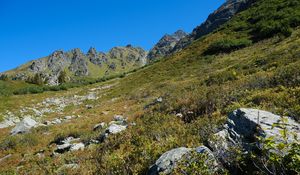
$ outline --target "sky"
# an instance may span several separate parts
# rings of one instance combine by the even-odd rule
[[[85,53],[90,47],[94,47],[99,51],[108,52],[112,47],[119,46],[124,46],[128,44],[141,47],[148,50],[166,33],[173,33],[179,29],[190,32],[197,26],[204,22],[208,15],[218,8],[226,0],[0,0],[0,72],[14,68],[29,61],[49,55],[56,50],[62,50],[67,51],[75,48],[79,48]]]

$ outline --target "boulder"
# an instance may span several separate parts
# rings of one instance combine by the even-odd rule
[[[11,134],[14,135],[16,134],[29,132],[31,128],[35,127],[37,124],[37,122],[31,118],[30,117],[26,117],[11,130]]]
[[[219,165],[212,152],[210,149],[204,146],[199,146],[201,147],[193,148],[188,148],[182,147],[170,150],[171,151],[166,152],[156,161],[154,165],[151,166],[147,174],[150,175],[167,174],[171,174],[174,168],[176,168],[178,162],[180,162],[186,160],[189,162],[196,161],[195,157],[191,154],[194,150],[196,154],[202,154],[206,155],[205,160],[206,158],[205,163],[209,168],[209,169],[212,174],[216,172],[218,170],[219,166]]]
[[[121,132],[125,130],[126,130],[127,126],[115,124],[111,124],[107,129],[106,132],[110,134],[116,134]]]
[[[245,152],[250,151],[253,149],[252,143],[258,143],[257,136],[267,138],[274,137],[275,141],[279,142],[283,142],[280,132],[283,128],[282,129],[283,124],[286,128],[288,133],[293,133],[299,138],[300,136],[300,125],[291,118],[285,117],[286,122],[282,123],[283,117],[273,114],[273,113],[261,110],[241,108],[234,111],[228,116],[227,122],[224,126],[222,130],[215,134],[209,139],[208,144],[209,146],[222,162],[230,166],[230,161],[235,154],[232,148],[242,148]],[[291,134],[289,134],[287,141],[290,142],[294,141],[294,136]]]
[[[147,174],[150,175],[157,175],[160,173],[166,174],[170,174],[175,167],[177,162],[181,160],[183,156],[192,151],[193,149],[182,147],[174,149],[173,149],[162,154],[160,158],[156,161],[154,165],[151,166]]]
[[[106,123],[104,122],[97,124],[93,127],[93,131],[94,131],[105,128],[106,127]]]

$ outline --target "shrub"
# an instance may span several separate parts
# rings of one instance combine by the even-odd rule
[[[9,80],[8,76],[5,74],[1,74],[0,76],[0,80],[7,81]]]
[[[252,43],[252,41],[247,39],[223,39],[212,43],[207,49],[204,53],[204,55],[212,55],[222,53],[229,53],[235,50],[237,50],[251,45]]]
[[[44,92],[44,91],[43,87],[37,86],[30,86],[28,87],[22,88],[14,91],[13,94],[15,95],[30,94],[35,94]]]

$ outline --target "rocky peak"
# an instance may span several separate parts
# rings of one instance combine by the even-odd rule
[[[96,57],[97,56],[97,52],[95,48],[92,47],[88,50],[87,55],[87,56],[92,57]]]
[[[228,21],[236,14],[248,8],[255,0],[227,0],[224,4],[215,11],[209,15],[206,21],[199,26],[196,27],[191,34],[190,34],[179,41],[171,52],[172,53],[177,52],[181,50],[192,43],[192,41],[193,41],[205,35],[210,33]]]
[[[179,41],[183,38],[187,36],[187,35],[184,31],[180,30],[179,30],[172,34],[167,34],[162,37],[159,41],[150,51],[147,57],[150,61],[168,55],[177,43]]]
[[[187,32],[186,34],[183,30],[179,30],[177,31],[171,36],[177,39],[178,40],[179,40],[185,37],[186,35],[187,37]]]

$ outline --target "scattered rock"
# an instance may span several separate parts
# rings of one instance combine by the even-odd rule
[[[31,118],[29,117],[25,117],[27,118],[24,118],[21,122],[17,124],[15,128],[12,129],[11,134],[12,135],[23,133],[29,132],[31,128],[35,127],[37,124],[37,122]]]
[[[79,142],[80,138],[66,137],[68,138],[66,138],[58,143],[57,142],[57,147],[55,151],[55,153],[57,153],[62,154],[66,152],[73,151],[84,150],[85,146],[82,142]]]
[[[101,122],[103,123],[96,124],[93,129],[93,131],[94,131],[105,128],[106,127],[106,123],[105,122]]]

